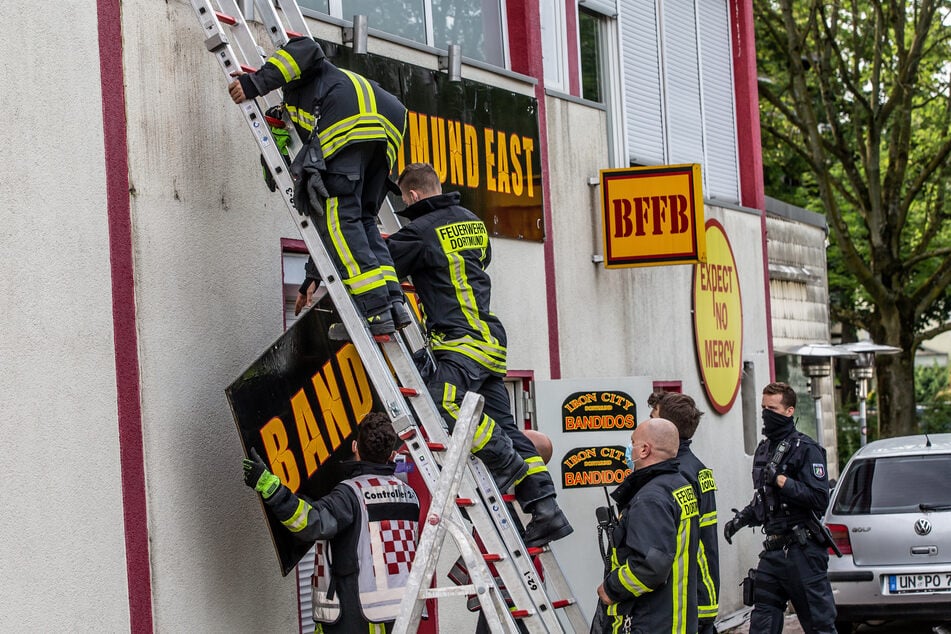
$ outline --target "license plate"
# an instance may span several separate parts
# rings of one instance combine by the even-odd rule
[[[951,592],[951,572],[943,572],[939,573],[928,573],[893,575],[888,575],[888,585],[889,593],[894,594],[922,592]]]

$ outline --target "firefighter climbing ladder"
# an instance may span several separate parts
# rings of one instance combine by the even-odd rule
[[[256,100],[250,100],[238,105],[255,139],[355,347],[398,434],[403,439],[434,500],[424,526],[408,588],[396,626],[396,632],[415,632],[424,600],[457,594],[476,594],[492,632],[515,632],[517,619],[532,633],[565,631],[555,611],[560,607],[571,631],[588,630],[588,626],[550,549],[526,549],[491,476],[479,460],[470,454],[465,428],[481,415],[481,397],[467,395],[459,421],[463,428],[458,437],[450,440],[441,417],[413,363],[408,347],[400,335],[372,337],[308,217],[299,214],[293,204],[293,183]],[[266,53],[258,44],[235,0],[190,0],[204,31],[206,47],[216,58],[228,83],[236,73],[253,71],[263,63]],[[311,36],[296,1],[280,0],[278,12],[271,0],[255,0],[255,15],[269,35],[272,50],[296,35]],[[431,577],[446,533],[453,537],[466,564],[472,583],[461,587],[424,588]],[[486,562],[492,561],[514,605],[509,608]],[[463,520],[462,507],[483,543],[488,554],[481,554]],[[292,158],[302,146],[292,125],[288,149]],[[545,582],[540,579],[530,558],[538,554],[544,566]],[[276,92],[260,98],[266,109],[281,102]],[[449,449],[441,467],[431,452]],[[411,404],[429,442],[420,433],[407,402]],[[551,601],[548,592],[561,598]]]

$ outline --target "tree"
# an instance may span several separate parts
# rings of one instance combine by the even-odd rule
[[[949,91],[951,3],[947,0],[754,0],[760,80],[761,120],[768,187],[777,187],[770,194],[826,213],[831,230],[830,277],[833,317],[868,331],[874,341],[902,348],[901,354],[876,358],[882,437],[915,433],[914,353],[922,341],[951,328],[948,320],[951,307],[951,229],[946,221],[951,213],[947,182],[951,171],[951,95]]]

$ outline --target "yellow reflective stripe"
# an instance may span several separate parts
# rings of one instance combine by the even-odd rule
[[[344,267],[348,278],[354,278],[361,274],[361,271],[358,264],[354,258],[347,243],[341,227],[339,216],[339,202],[337,197],[333,197],[326,200],[326,218],[328,233],[334,246],[335,251]]]
[[[371,141],[377,140],[382,141],[388,140],[379,122],[382,118],[378,115],[358,115],[344,120],[340,123],[350,123],[347,127],[336,132],[332,135],[327,135],[325,130],[319,134],[320,144],[325,157],[328,158],[345,146],[352,142]]]
[[[495,341],[491,334],[487,323],[480,317],[473,290],[467,279],[465,259],[460,253],[451,253],[446,253],[449,265],[450,278],[455,289],[456,297],[463,314],[471,327],[482,335],[484,340],[491,342]]]
[[[698,618],[703,619],[711,619],[715,618],[718,614],[718,605],[713,605],[711,606],[698,606]]]
[[[297,507],[291,517],[281,523],[288,528],[293,533],[299,532],[307,526],[307,518],[308,510],[312,507],[299,498]]]
[[[717,522],[717,511],[714,510],[701,516],[700,519],[700,526],[704,527],[718,523]]]
[[[477,427],[472,446],[472,452],[474,453],[484,448],[487,443],[491,440],[495,427],[495,420],[484,414],[481,422]]]
[[[380,269],[382,272],[384,279],[389,282],[398,282],[398,278],[396,274],[394,266],[382,265],[381,264]]]
[[[526,458],[525,461],[529,466],[526,476],[534,474],[548,471],[546,466],[540,456]]]
[[[265,62],[270,63],[276,67],[281,73],[286,83],[294,80],[300,77],[301,73],[299,66],[293,57],[283,49],[279,49],[270,57]]]
[[[504,362],[507,352],[506,347],[499,344],[497,339],[493,338],[489,341],[478,339],[469,335],[453,339],[447,340],[441,335],[437,335],[432,338],[433,345],[443,345],[447,346],[462,345],[468,345],[477,348],[486,354],[494,356],[499,360]]]
[[[386,279],[379,267],[352,278],[348,278],[344,280],[345,285],[349,288],[351,294],[356,295],[362,294],[377,288],[386,286]]]
[[[385,625],[380,623],[368,623],[369,628],[368,630],[369,634],[386,634]]]
[[[689,545],[691,527],[689,519],[691,516],[682,505],[682,513],[677,536],[677,542],[674,563],[672,569],[671,587],[672,591],[672,634],[685,631],[687,615],[687,607],[688,573],[689,563],[686,551]]]
[[[284,104],[292,121],[296,124],[308,131],[312,131],[316,124],[316,119],[313,114],[289,104]]]
[[[435,351],[440,350],[451,351],[465,356],[475,361],[490,371],[501,374],[505,374],[506,365],[504,361],[499,361],[485,354],[480,350],[464,344],[445,344],[435,345],[431,348]]]
[[[356,92],[360,112],[365,113],[369,112],[373,113],[377,112],[375,97],[372,87],[364,77],[346,70],[341,69],[345,75],[347,75],[353,84]]]
[[[710,571],[709,563],[703,542],[699,542],[698,557],[698,582],[703,584],[707,592],[707,596],[711,603],[703,606],[698,606],[698,611],[706,610],[708,611],[712,609],[713,616],[716,616],[718,599],[716,589],[714,585]]]
[[[638,597],[652,590],[642,583],[633,572],[628,564],[626,563],[617,570],[618,580],[633,596]]]

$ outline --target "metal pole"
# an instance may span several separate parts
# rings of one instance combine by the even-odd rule
[[[866,446],[867,442],[867,378],[859,378],[857,385],[859,404],[860,441],[860,447]]]

